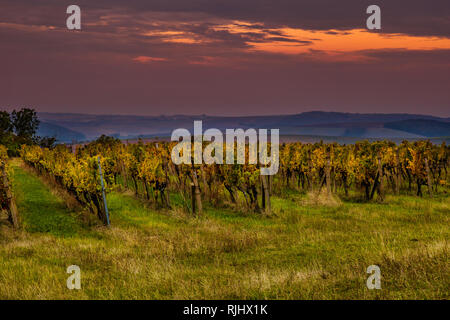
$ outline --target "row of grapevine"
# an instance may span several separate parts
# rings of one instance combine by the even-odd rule
[[[13,195],[10,188],[9,173],[7,148],[0,144],[0,210],[6,213],[8,217],[8,219],[15,228],[19,227],[18,212]]]
[[[299,188],[313,188],[325,180],[326,171],[330,171],[330,183],[334,191],[338,187],[343,188],[346,195],[352,186],[357,189],[362,190],[367,200],[372,199],[377,191],[382,199],[384,193],[390,191],[382,189],[388,186],[393,194],[398,194],[405,189],[410,193],[415,185],[417,195],[422,196],[422,187],[427,185],[430,196],[439,188],[448,185],[449,149],[445,144],[438,146],[434,145],[427,141],[421,141],[412,143],[405,141],[398,146],[392,142],[384,141],[375,143],[363,142],[345,146],[334,144],[324,144],[320,143],[304,145],[300,143],[287,144],[282,147],[280,152],[281,170],[281,175],[284,186],[291,186],[292,180],[296,180]],[[327,158],[330,163],[327,168]]]
[[[98,216],[100,220],[106,224],[107,219],[105,209],[102,198],[102,189],[100,183],[98,171],[97,157],[93,157],[77,158],[74,154],[70,153],[64,145],[60,145],[51,150],[34,145],[31,146],[23,145],[21,151],[21,155],[25,163],[33,167],[42,175],[46,175],[57,184],[64,188],[81,204],[85,206]],[[108,166],[107,159],[101,157],[102,166]],[[106,183],[108,189],[112,188],[112,183]]]
[[[114,138],[102,137],[96,141],[77,149],[76,154],[71,153],[65,146],[59,146],[52,150],[40,148],[36,146],[24,146],[22,150],[22,158],[39,171],[53,176],[56,181],[72,193],[82,203],[87,205],[104,221],[104,210],[101,204],[101,194],[96,159],[100,155],[108,190],[119,188],[131,190],[138,196],[145,198],[159,207],[172,208],[171,200],[175,199],[188,211],[200,213],[204,202],[217,207],[227,205],[243,207],[252,212],[270,212],[270,194],[282,195],[284,190],[293,189],[299,192],[319,192],[324,188],[329,194],[333,193],[348,197],[349,192],[360,193],[367,201],[376,197],[381,201],[387,193],[397,194],[413,192],[419,196],[423,195],[422,188],[426,185],[429,194],[444,192],[449,185],[449,172],[450,148],[445,145],[434,145],[427,141],[411,142],[406,141],[399,145],[386,141],[370,143],[362,142],[351,145],[346,145],[317,143],[313,144],[289,143],[280,145],[280,168],[277,175],[269,177],[260,175],[260,166],[251,164],[174,165],[171,160],[171,152],[175,142],[142,143],[126,145]],[[248,158],[248,147],[245,154]]]

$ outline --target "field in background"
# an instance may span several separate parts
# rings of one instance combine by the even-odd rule
[[[129,194],[114,192],[108,195],[112,226],[110,230],[99,225],[77,206],[68,208],[59,192],[42,181],[19,160],[11,160],[13,186],[22,222],[23,230],[13,231],[4,220],[0,222],[0,299],[449,299],[449,280],[448,251],[450,202],[446,193],[433,199],[405,196],[387,196],[384,203],[361,203],[350,200],[332,204],[311,201],[307,195],[288,193],[282,198],[272,197],[273,214],[269,217],[207,207],[202,217],[194,218],[176,210],[171,212],[157,211]],[[82,274],[82,290],[68,290],[66,286],[66,268],[73,264],[80,266]],[[382,290],[368,290],[366,286],[366,268],[373,264],[381,266]]]
[[[73,143],[71,141],[92,141],[104,134],[125,140],[135,140],[139,137],[151,141],[156,137],[164,139],[170,138],[172,131],[178,128],[186,128],[192,132],[194,120],[202,120],[204,129],[211,128],[217,128],[223,131],[227,128],[279,128],[281,136],[288,137],[289,141],[314,142],[324,141],[344,143],[352,143],[366,139],[387,139],[399,143],[405,139],[412,141],[433,138],[433,142],[439,144],[443,141],[448,141],[450,136],[450,118],[441,118],[427,115],[409,114],[367,114],[334,112],[312,111],[298,114],[256,116],[227,116],[189,115],[163,115],[159,116],[127,115],[104,115],[61,113],[38,113],[41,124],[38,135],[56,137],[59,142]]]

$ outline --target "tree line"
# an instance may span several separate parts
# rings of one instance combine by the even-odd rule
[[[53,147],[56,141],[56,139],[52,137],[41,137],[37,135],[38,130],[40,123],[36,111],[30,108],[23,108],[19,110],[14,110],[10,113],[6,111],[0,111],[0,144],[5,146],[7,148],[9,156],[19,156],[19,151],[22,145],[31,145],[36,144],[45,147]]]

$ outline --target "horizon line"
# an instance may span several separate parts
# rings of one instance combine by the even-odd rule
[[[439,118],[444,119],[450,119],[450,114],[447,116],[441,116],[430,114],[409,113],[405,112],[394,112],[390,113],[382,112],[355,112],[333,111],[315,110],[299,112],[300,113],[281,113],[275,114],[253,115],[228,115],[194,114],[162,114],[156,115],[134,114],[130,114],[114,113],[110,114],[102,113],[93,113],[71,112],[59,112],[39,111],[35,110],[39,114],[47,114],[76,115],[99,116],[119,116],[142,117],[155,117],[153,118],[162,117],[200,117],[223,118],[238,118],[263,117],[286,116],[295,116],[303,114],[312,113],[335,113],[340,114],[363,115],[402,115],[423,116]]]

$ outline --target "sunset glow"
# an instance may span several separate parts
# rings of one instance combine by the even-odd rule
[[[390,112],[421,113],[425,110],[438,115],[449,116],[450,68],[450,2],[442,0],[427,2],[399,0],[393,1],[379,0],[382,15],[381,30],[366,30],[367,6],[356,0],[331,5],[329,0],[301,1],[265,1],[263,6],[260,0],[230,1],[200,0],[196,6],[182,0],[161,1],[137,0],[133,1],[99,0],[94,4],[87,0],[77,1],[81,9],[81,30],[67,30],[65,5],[55,5],[53,0],[31,1],[4,0],[0,12],[0,54],[1,58],[0,103],[7,105],[42,105],[42,110],[92,112],[95,105],[96,112],[150,114],[255,114],[296,113],[313,110],[327,110],[351,112]],[[377,99],[368,100],[376,92]]]
[[[271,29],[260,30],[261,24],[252,24],[244,22],[236,22],[233,24],[223,25],[215,27],[215,30],[226,30],[233,34],[250,34],[257,33],[263,36],[261,41],[248,41],[247,44],[251,46],[251,50],[255,50],[283,54],[294,54],[307,53],[313,50],[323,51],[335,54],[369,50],[385,50],[389,49],[422,50],[450,49],[450,39],[442,37],[427,37],[411,36],[403,34],[391,34],[379,32],[373,32],[363,29],[357,29],[342,31],[333,29],[320,31],[289,28]],[[271,41],[271,33],[279,33],[283,41]]]

